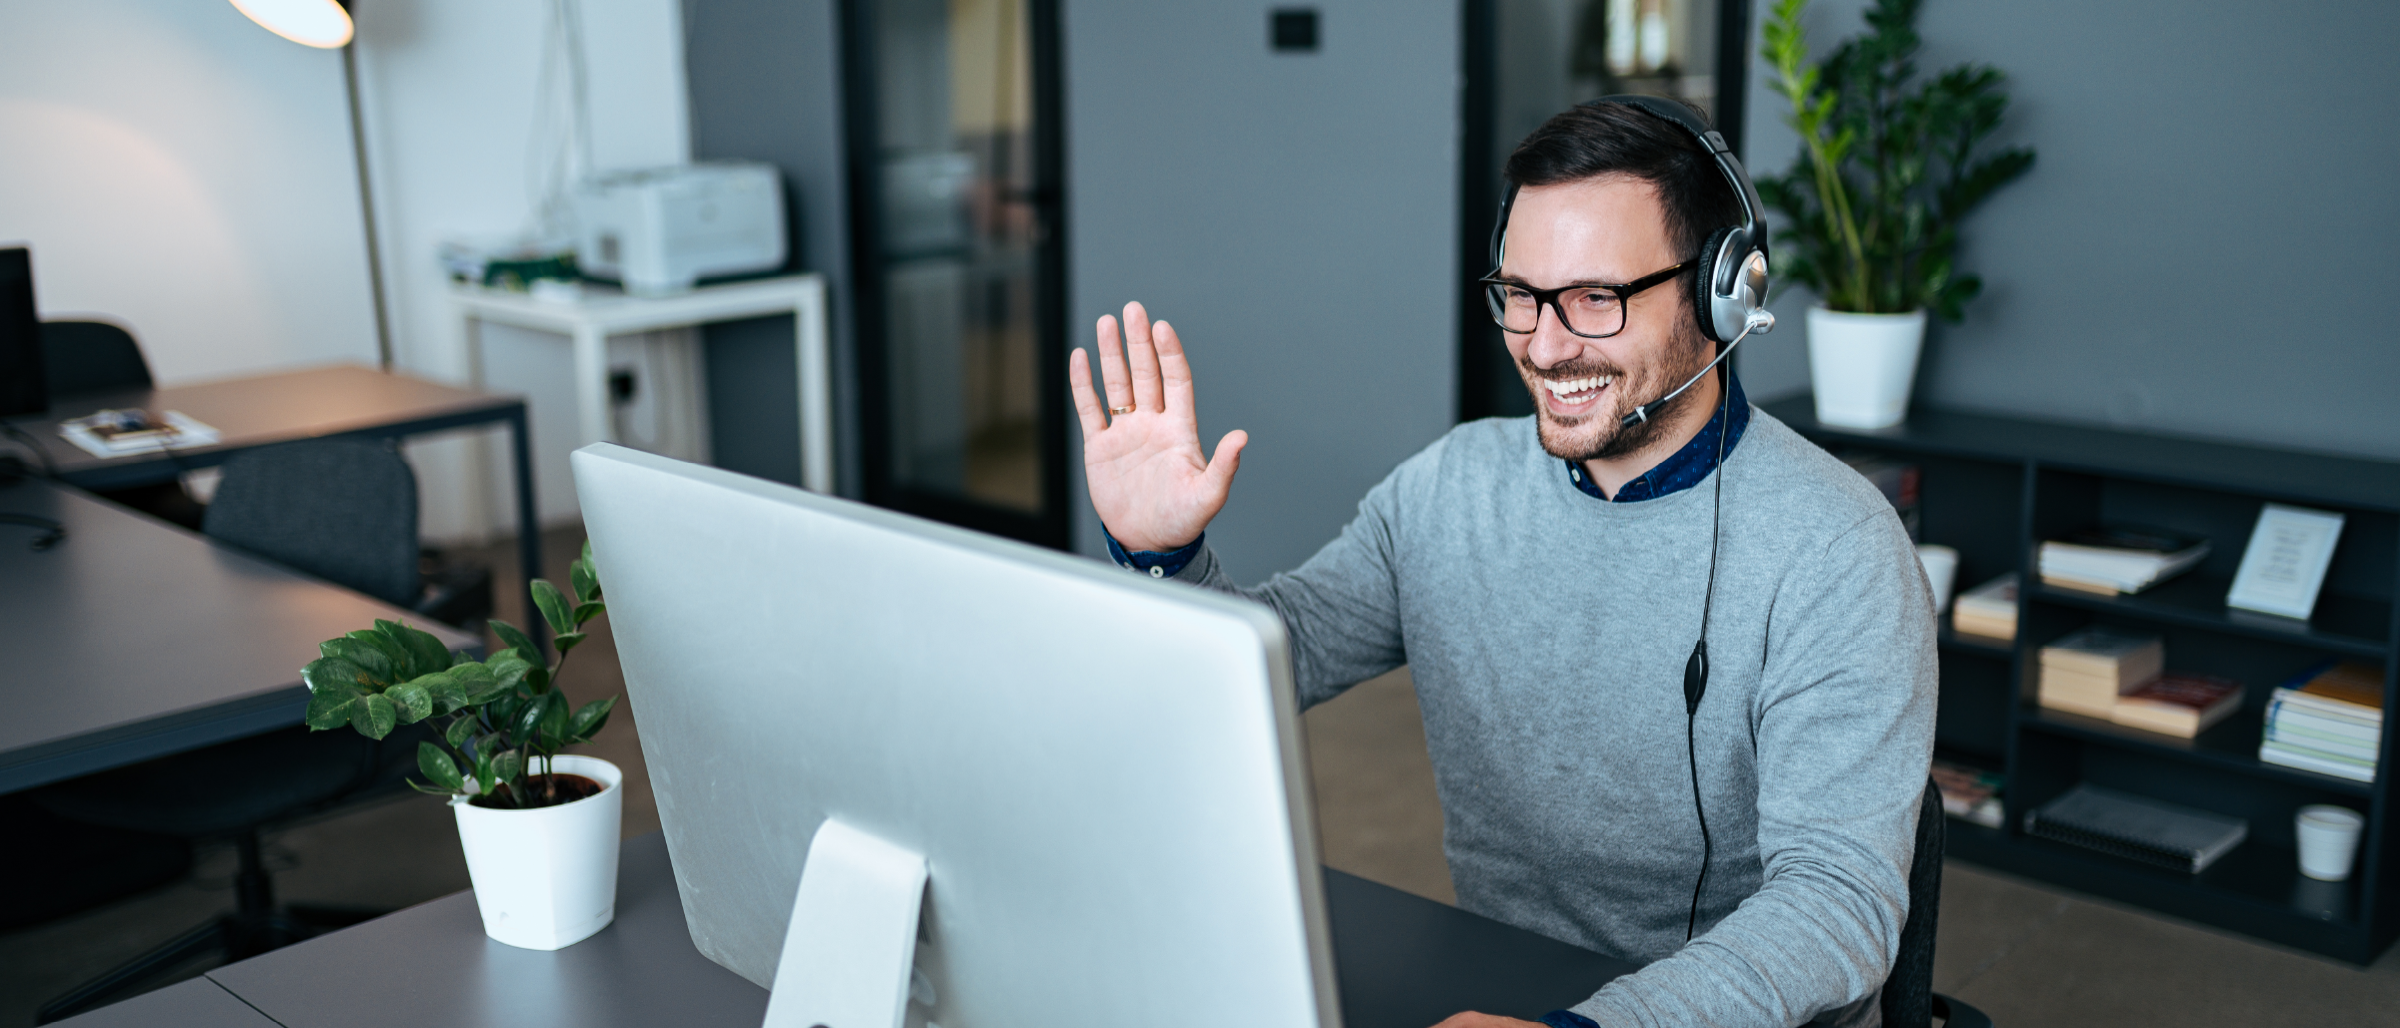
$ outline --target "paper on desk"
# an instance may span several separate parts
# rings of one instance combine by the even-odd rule
[[[174,430],[170,435],[155,435],[144,433],[140,438],[111,440],[104,439],[88,427],[75,421],[60,423],[60,435],[87,452],[104,459],[143,453],[155,452],[216,444],[222,438],[217,430],[178,411],[163,411],[163,421]]]

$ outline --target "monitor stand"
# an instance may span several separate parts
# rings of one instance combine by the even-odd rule
[[[929,871],[922,855],[896,846],[829,817],[822,823],[811,843],[766,1011],[764,1028],[901,1028],[909,999],[921,908]]]

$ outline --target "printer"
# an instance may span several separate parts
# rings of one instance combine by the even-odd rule
[[[726,161],[608,172],[588,180],[577,193],[577,262],[583,274],[620,280],[628,294],[657,297],[688,291],[701,278],[778,270],[788,254],[779,171],[767,163]]]

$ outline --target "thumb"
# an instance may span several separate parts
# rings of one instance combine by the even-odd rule
[[[1204,473],[1214,488],[1220,492],[1228,491],[1239,465],[1241,452],[1248,442],[1247,432],[1237,429],[1223,437],[1217,445]]]

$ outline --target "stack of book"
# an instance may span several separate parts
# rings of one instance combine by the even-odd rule
[[[2110,717],[2116,724],[2183,738],[2192,738],[2240,709],[2245,692],[2241,684],[2224,678],[2169,672],[2117,698]]]
[[[1898,462],[1870,454],[1850,454],[1841,458],[1844,462],[1870,481],[1893,506],[1912,542],[1920,542],[1919,488],[1922,474],[1916,465]]]
[[[2210,551],[2206,538],[2164,530],[2126,526],[2110,526],[2081,532],[2062,540],[2045,541],[2040,550],[2039,571],[2044,584],[2109,595],[2138,593],[2199,563]]]
[[[1945,812],[1950,816],[1990,828],[2001,828],[2004,818],[2004,810],[2000,795],[2004,782],[2003,775],[1937,759],[1931,764],[1931,775],[1940,793]]]
[[[2342,662],[2312,670],[2273,692],[2259,756],[2261,761],[2361,781],[2373,782],[2377,768],[2383,713],[2383,674],[2380,668],[2359,662]]]
[[[2013,572],[1985,583],[1957,597],[1952,613],[1953,626],[1957,632],[2002,641],[2014,641],[2018,604],[2018,576]]]
[[[2113,719],[2119,697],[2136,691],[2160,676],[2163,669],[2163,640],[2155,635],[2145,635],[2094,625],[2066,635],[2041,649],[2038,701],[2042,707],[2103,719]]]

